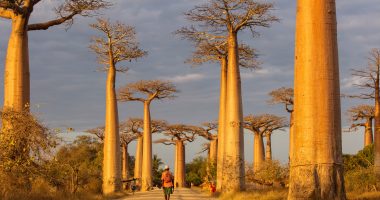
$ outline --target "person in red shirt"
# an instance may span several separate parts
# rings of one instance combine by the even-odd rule
[[[165,200],[170,200],[170,196],[173,192],[173,185],[174,187],[173,180],[173,176],[169,170],[169,167],[166,165],[162,174],[161,181],[162,179],[162,185],[165,197]]]

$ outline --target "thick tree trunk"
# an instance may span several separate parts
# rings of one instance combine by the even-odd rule
[[[367,118],[367,120],[365,126],[364,147],[368,146],[369,145],[373,144],[373,140],[372,127],[372,118]]]
[[[293,149],[295,144],[293,143],[295,143],[294,134],[294,117],[293,113],[295,111],[293,111],[291,112],[290,113],[290,117],[289,134],[289,164],[292,159],[293,153]]]
[[[343,176],[340,99],[339,74],[337,39],[336,10],[334,0],[298,0],[297,13],[295,57],[295,78],[294,131],[295,145],[290,167],[290,178],[288,199],[346,199]]]
[[[261,166],[265,159],[265,155],[264,148],[263,138],[261,134],[255,133],[254,134],[254,161],[253,166],[254,172],[256,172],[260,170]]]
[[[178,151],[179,145],[178,147],[176,142],[175,149],[175,160],[174,175],[174,181],[175,187],[178,187],[177,179],[178,175]]]
[[[226,121],[224,141],[224,153],[225,155],[223,169],[223,192],[230,192],[245,190],[244,147],[243,129],[242,125],[243,119],[242,115],[243,111],[242,104],[241,83],[239,67],[237,32],[230,32],[228,38],[228,65],[227,76]]]
[[[216,139],[214,139],[210,141],[209,160],[212,165],[216,164],[217,160],[218,143],[218,140]]]
[[[27,23],[28,25],[28,17],[24,17],[20,15],[13,18],[12,21],[12,29],[9,40],[8,45],[6,58],[5,62],[4,85],[4,109],[12,109],[15,111],[21,111],[25,109],[29,109],[30,99],[30,84],[29,63],[28,40]]]
[[[152,184],[152,144],[151,125],[150,106],[150,102],[145,102],[144,105],[144,119],[143,148],[143,152],[142,173],[142,185],[141,189],[142,191],[146,191],[150,189],[153,185]]]
[[[266,161],[270,161],[272,160],[272,156],[271,141],[271,134],[266,134],[266,146],[265,151],[266,151],[265,155],[265,159]]]
[[[222,190],[223,165],[224,157],[224,149],[225,125],[226,105],[227,83],[227,58],[225,57],[221,59],[221,69],[220,90],[219,114],[218,125],[218,141],[217,162],[217,189],[220,193]]]
[[[111,65],[107,72],[106,95],[106,111],[105,124],[104,147],[103,174],[103,194],[108,195],[121,190],[121,166],[120,145],[119,132],[118,111],[116,98],[115,87],[116,71],[115,66]]]
[[[142,169],[142,165],[143,149],[143,136],[139,136],[137,140],[136,150],[135,157],[135,161],[134,176],[137,180],[136,181],[136,185],[141,186]]]
[[[184,145],[182,141],[177,141],[176,143],[177,167],[175,174],[176,174],[176,176],[174,181],[176,186],[177,187],[185,187],[185,149]]]
[[[374,157],[374,170],[376,175],[379,176],[380,176],[380,107],[379,80],[379,73],[377,73],[377,80],[375,84],[375,105],[374,128]]]
[[[123,144],[123,148],[122,161],[122,177],[125,181],[126,180],[129,178],[129,161],[128,146],[127,144]]]

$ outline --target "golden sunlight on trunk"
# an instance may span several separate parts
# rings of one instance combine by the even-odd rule
[[[344,185],[342,155],[341,120],[339,74],[337,39],[336,9],[334,0],[298,0],[297,13],[295,57],[295,77],[294,128],[295,140],[292,159],[290,164],[290,178],[288,199],[346,199]]]
[[[292,159],[294,146],[296,141],[295,142],[294,126],[294,112],[293,110],[290,114],[290,118],[289,131],[289,164]]]
[[[123,147],[122,160],[122,177],[125,181],[126,180],[129,178],[129,163],[128,156],[129,158],[128,149],[128,145],[125,144],[121,147]]]
[[[216,139],[214,139],[210,141],[209,159],[210,163],[214,165],[215,163],[216,165],[217,159],[218,143],[218,140]]]
[[[222,180],[223,174],[222,170],[223,170],[224,149],[225,125],[226,105],[227,83],[227,59],[225,56],[221,61],[221,70],[220,91],[219,111],[218,128],[218,141],[217,162],[217,190],[220,191],[222,190]]]
[[[27,23],[28,19],[24,17],[15,17],[12,21],[12,29],[8,45],[6,59],[5,63],[4,86],[4,108],[12,109],[15,111],[21,111],[29,105],[30,101],[30,87],[29,66],[28,43],[28,34],[26,28]]]
[[[242,111],[242,105],[241,84],[239,67],[237,33],[235,32],[230,32],[228,38],[228,65],[227,76],[226,121],[224,141],[224,153],[225,155],[223,169],[223,179],[222,183],[225,188],[222,188],[224,192],[243,191],[245,187],[245,173],[244,166],[245,168],[244,157],[244,142],[242,122],[243,122]]]
[[[373,140],[372,125],[372,118],[367,118],[367,120],[365,124],[365,130],[364,147],[368,146],[369,145],[373,144]]]
[[[136,150],[135,159],[134,177],[134,178],[138,179],[136,181],[136,185],[141,185],[142,169],[142,165],[143,147],[143,136],[139,136],[137,140]]]
[[[116,69],[112,64],[108,70],[106,88],[106,109],[105,126],[104,149],[103,172],[103,194],[108,195],[121,190],[121,164],[120,147],[118,116],[118,111],[116,98],[115,87]]]
[[[142,174],[141,178],[142,184],[141,191],[145,191],[149,190],[152,186],[152,143],[151,126],[150,107],[149,109],[150,103],[151,102],[147,101],[145,102],[144,103],[144,123],[143,144],[143,151],[142,170]]]
[[[264,147],[263,138],[261,134],[254,133],[254,167],[253,165],[254,172],[255,172],[261,169],[260,168],[265,159]]]
[[[176,176],[174,182],[176,187],[184,187],[186,186],[185,181],[185,149],[184,145],[182,141],[176,141],[176,155],[177,159],[176,164],[176,169],[175,174]]]
[[[271,142],[271,134],[266,134],[266,139],[265,158],[266,161],[271,161],[272,159],[272,150],[271,145],[272,147]]]

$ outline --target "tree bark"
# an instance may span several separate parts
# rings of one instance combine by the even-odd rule
[[[126,180],[129,178],[129,161],[128,146],[127,144],[123,144],[123,147],[122,162],[123,160],[122,165],[122,177],[125,181]]]
[[[209,160],[212,165],[216,164],[217,160],[218,143],[218,140],[216,139],[214,139],[210,141]]]
[[[224,153],[223,178],[222,182],[223,186],[223,192],[237,192],[245,189],[244,148],[244,142],[242,122],[243,122],[242,111],[241,78],[240,77],[238,51],[237,33],[230,31],[228,37],[228,65],[227,76],[226,121],[224,141],[225,140]]]
[[[375,108],[374,123],[375,121],[374,134],[374,171],[377,176],[380,176],[380,102],[379,76],[379,71],[376,75],[375,88]]]
[[[151,102],[148,101],[144,102],[144,119],[143,148],[143,152],[142,173],[142,186],[140,190],[145,191],[149,190],[152,186],[152,145],[151,124],[150,107],[150,103]]]
[[[254,172],[255,172],[259,171],[265,159],[264,146],[263,139],[262,135],[258,133],[254,133],[254,167],[253,165]]]
[[[266,151],[265,155],[265,159],[266,161],[270,161],[272,160],[272,156],[271,141],[271,134],[266,134],[266,146],[265,151]]]
[[[292,159],[294,151],[293,151],[295,143],[294,134],[294,117],[293,113],[295,111],[293,111],[291,112],[290,113],[290,117],[289,134],[289,164]]]
[[[25,17],[21,15],[17,15],[12,20],[12,29],[9,40],[8,45],[6,58],[5,62],[4,85],[4,108],[12,109],[15,111],[21,111],[25,109],[29,109],[30,99],[30,85],[29,62],[28,37],[27,26],[29,17]]]
[[[103,195],[109,195],[116,192],[121,190],[121,164],[119,131],[118,112],[116,96],[115,87],[116,73],[116,69],[112,62],[107,74],[106,93],[106,111],[105,124],[104,147],[103,174]]]
[[[176,176],[174,181],[177,188],[178,187],[185,187],[185,148],[183,142],[184,141],[177,141],[176,144],[177,166],[176,173],[175,171]]]
[[[373,140],[372,127],[372,118],[367,118],[367,120],[365,124],[365,130],[364,147],[368,146],[369,145],[373,144]]]
[[[136,185],[141,186],[142,169],[142,165],[143,149],[143,136],[139,136],[137,140],[136,151],[135,160],[134,177],[134,178],[138,179],[136,181]]]
[[[226,102],[227,88],[227,57],[223,57],[221,60],[221,68],[220,89],[219,111],[218,128],[218,141],[217,162],[217,179],[216,183],[217,189],[220,193],[222,190],[223,167],[224,157],[224,149],[225,143],[224,145],[225,129]]]
[[[345,192],[343,175],[340,98],[339,71],[337,37],[336,9],[334,0],[298,0],[297,13],[295,57],[295,82],[294,123],[295,145],[290,167],[290,178],[288,199],[346,199]]]

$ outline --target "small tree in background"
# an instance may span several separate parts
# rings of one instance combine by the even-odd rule
[[[346,112],[349,114],[351,126],[350,129],[352,131],[356,131],[359,127],[363,127],[365,128],[364,135],[364,147],[373,144],[373,140],[372,121],[374,117],[374,107],[369,105],[359,105],[357,106],[352,107]],[[364,122],[361,121],[365,120],[364,121]]]
[[[265,159],[264,145],[263,141],[263,137],[267,135],[267,160],[271,160],[271,141],[270,137],[273,131],[280,129],[287,126],[284,118],[269,114],[264,114],[262,115],[256,115],[258,116],[250,115],[244,117],[244,128],[253,132],[254,134],[254,163],[253,161],[254,168],[253,168],[255,172],[261,168],[261,166]]]
[[[57,144],[57,139],[55,134],[44,125],[34,116],[28,111],[23,111],[19,112],[8,110],[0,111],[0,113],[5,121],[12,124],[12,126],[7,126],[0,130],[0,197],[7,199],[15,199],[19,197],[16,195],[27,195],[32,190],[33,186],[31,181],[39,177],[44,177],[42,164],[47,160],[47,156],[50,155],[51,151]]]
[[[181,124],[175,124],[173,125],[168,125],[164,133],[170,139],[160,139],[154,142],[157,143],[161,143],[167,145],[175,145],[175,164],[174,171],[175,169],[174,178],[174,182],[176,187],[186,187],[185,178],[185,142],[192,142],[195,140],[195,136],[201,131],[199,127]]]
[[[143,145],[142,168],[141,187],[142,191],[146,191],[153,187],[152,183],[153,179],[152,172],[152,139],[151,124],[150,105],[152,101],[156,99],[160,100],[167,99],[171,99],[175,97],[174,93],[178,92],[175,86],[171,82],[167,81],[155,80],[149,81],[139,81],[135,83],[131,83],[123,87],[119,91],[119,101],[125,102],[128,101],[138,101],[144,103],[144,110]],[[141,94],[146,97],[142,97],[138,94]]]
[[[294,96],[294,92],[293,88],[291,88],[281,87],[270,92],[269,95],[272,98],[267,102],[270,104],[283,104],[285,108],[286,111],[290,114],[289,127],[289,161],[291,160],[291,156],[293,153],[293,149],[295,141],[294,137],[293,128],[293,114]]]

